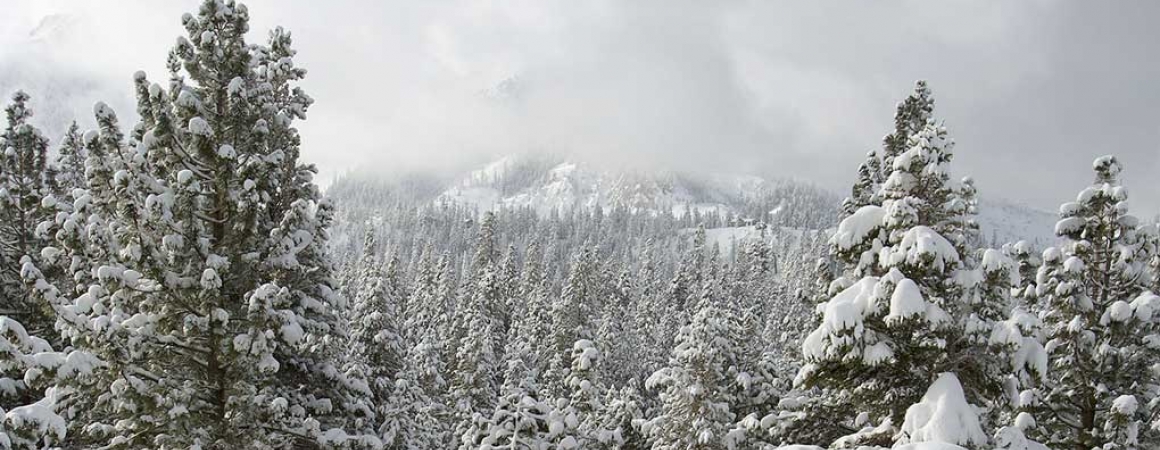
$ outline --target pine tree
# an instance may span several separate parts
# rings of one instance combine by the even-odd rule
[[[570,403],[580,414],[589,415],[601,409],[601,402],[603,398],[603,387],[596,378],[600,353],[593,342],[582,338],[573,345],[571,360],[571,367],[568,378],[567,383],[571,390]]]
[[[85,162],[87,158],[81,132],[75,121],[71,124],[62,140],[53,164],[56,169],[55,183],[58,189],[57,198],[65,198],[75,189],[85,187]]]
[[[423,333],[421,340],[408,351],[403,370],[396,381],[397,391],[391,403],[398,409],[398,413],[387,416],[398,418],[400,435],[396,442],[402,448],[432,448],[423,442],[433,442],[442,445],[454,440],[451,431],[450,420],[452,411],[446,407],[448,384],[443,375],[447,365],[441,358],[441,349],[435,332]],[[398,387],[399,381],[403,381],[406,385]]]
[[[1119,185],[1120,164],[1114,157],[1106,156],[1094,160],[1095,182],[1079,194],[1075,202],[1065,203],[1060,209],[1062,219],[1056,224],[1056,233],[1064,239],[1062,246],[1044,251],[1044,264],[1039,273],[1038,294],[1045,310],[1044,321],[1049,340],[1047,346],[1050,359],[1049,377],[1042,401],[1048,410],[1036,416],[1044,442],[1059,448],[1146,448],[1160,444],[1160,438],[1150,425],[1160,380],[1152,367],[1160,356],[1154,344],[1160,336],[1160,323],[1153,314],[1160,297],[1142,293],[1150,287],[1144,267],[1157,250],[1150,245],[1147,232],[1128,211],[1126,191]]]
[[[878,155],[874,152],[869,152],[866,156],[866,161],[859,166],[858,171],[858,178],[851,191],[851,195],[844,200],[842,206],[842,210],[843,214],[848,215],[852,214],[860,208],[872,203],[872,197],[878,189],[877,183],[881,180],[876,180],[880,175],[881,168],[880,168]]]
[[[639,334],[628,328],[632,322],[627,306],[623,304],[619,300],[613,299],[605,304],[598,326],[594,334],[595,342],[617,343],[612,345],[602,354],[603,362],[600,366],[601,370],[601,378],[613,385],[620,386],[624,385],[638,374],[640,361],[639,352],[644,344],[641,340]]]
[[[549,434],[547,421],[551,407],[537,399],[521,386],[512,386],[501,396],[494,412],[489,416],[477,415],[468,431],[461,436],[459,450],[509,449],[516,450],[545,450],[549,448]]]
[[[443,346],[443,360],[448,362],[450,368],[456,363],[454,344],[459,338],[457,326],[459,315],[466,312],[466,305],[459,304],[457,300],[457,282],[455,274],[451,266],[452,262],[451,256],[445,253],[436,262],[435,269],[436,275],[434,301],[430,304],[432,321],[430,328],[439,336],[439,342],[444,342],[450,344]]]
[[[648,438],[639,432],[639,425],[644,419],[641,395],[633,381],[618,389],[609,389],[604,400],[602,409],[597,415],[599,422],[598,428],[601,432],[596,437],[595,448],[626,450],[643,450],[648,448]]]
[[[96,414],[93,398],[106,392],[123,367],[133,367],[128,355],[140,355],[122,329],[105,329],[100,333],[90,332],[90,326],[122,322],[137,311],[131,291],[116,291],[127,273],[130,280],[138,280],[139,272],[126,270],[119,264],[118,255],[132,257],[133,253],[122,253],[126,223],[116,219],[118,212],[131,212],[135,201],[141,200],[129,187],[135,178],[136,166],[125,160],[123,138],[113,111],[101,102],[93,107],[99,130],[85,133],[83,139],[86,150],[84,188],[74,190],[61,200],[72,200],[66,212],[40,224],[45,236],[53,236],[52,244],[39,251],[43,259],[35,263],[27,260],[20,271],[36,298],[53,308],[58,316],[57,326],[65,342],[75,346],[65,358],[80,363],[86,370],[60,370],[53,388],[55,406],[73,428]],[[86,429],[74,428],[68,435],[69,442],[83,442]],[[94,308],[109,308],[101,315],[94,315]],[[112,404],[112,399],[98,399],[105,406]],[[120,295],[107,295],[110,289]],[[102,296],[106,301],[97,303]]]
[[[615,437],[601,428],[602,424],[598,415],[603,408],[602,402],[605,390],[604,386],[597,378],[600,353],[593,342],[581,338],[573,345],[571,359],[571,369],[566,383],[571,390],[570,396],[566,399],[562,398],[556,400],[557,408],[553,412],[555,416],[564,418],[564,432],[554,432],[553,428],[561,428],[549,423],[550,436],[563,448],[599,448],[603,446],[616,446]]]
[[[30,449],[51,448],[64,442],[66,430],[65,420],[54,411],[55,393],[50,387],[46,395],[42,395],[43,385],[52,382],[59,372],[80,371],[87,372],[92,370],[91,360],[67,360],[63,354],[54,352],[47,341],[30,334],[18,321],[5,316],[0,316],[0,449]]]
[[[357,284],[360,288],[350,310],[349,342],[347,348],[347,373],[366,381],[379,438],[390,446],[399,432],[393,425],[399,418],[393,416],[401,410],[400,405],[393,404],[394,400],[411,400],[408,390],[410,386],[407,382],[401,383],[402,392],[397,392],[397,377],[403,366],[403,342],[397,326],[398,310],[398,292],[391,292],[389,279],[379,268],[373,252],[373,245],[366,245]],[[374,244],[374,239],[368,234],[367,243]],[[401,394],[408,395],[408,398],[395,398]]]
[[[333,215],[312,180],[316,169],[299,161],[300,138],[292,123],[303,118],[312,100],[296,85],[306,72],[295,65],[289,32],[275,28],[263,46],[245,42],[250,14],[245,6],[229,1],[206,0],[196,13],[181,18],[188,36],[179,38],[167,61],[171,79],[166,88],[150,83],[142,72],[135,75],[140,120],[124,147],[108,107],[97,106],[100,135],[87,140],[87,196],[96,204],[85,223],[97,223],[86,239],[93,248],[79,249],[96,279],[85,279],[78,298],[62,289],[61,314],[74,347],[100,357],[108,367],[103,375],[69,387],[84,445],[166,448],[197,446],[208,448],[377,445],[377,439],[347,425],[349,418],[364,402],[353,383],[334,366],[344,341],[338,315],[346,301],[338,295],[327,255],[327,231]]]
[[[545,387],[551,395],[562,397],[571,391],[567,385],[568,374],[570,369],[572,347],[576,341],[593,338],[595,330],[592,318],[598,305],[599,286],[596,249],[586,244],[573,259],[568,278],[558,301],[552,304],[550,315],[552,322],[551,334],[548,340],[553,347],[550,352],[548,369],[545,375]]]
[[[1031,304],[1036,303],[1037,298],[1035,285],[1038,268],[1042,265],[1042,260],[1027,241],[1021,240],[1012,244],[1003,245],[1003,252],[1016,263],[1019,276],[1019,282],[1014,293],[1016,297],[1022,299],[1024,303]]]
[[[934,103],[926,84],[920,81],[912,95],[898,107],[895,133],[887,137],[882,156],[881,186],[868,203],[843,219],[831,241],[831,257],[845,265],[843,277],[833,283],[842,290],[818,308],[823,312],[820,326],[803,341],[803,353],[808,363],[797,376],[803,386],[828,389],[838,402],[850,404],[856,410],[899,424],[907,407],[917,401],[940,373],[953,372],[961,379],[970,399],[977,404],[989,404],[1001,394],[1004,356],[993,352],[987,338],[995,322],[1004,319],[1005,300],[987,294],[998,290],[981,280],[975,247],[977,227],[971,217],[974,212],[974,189],[969,180],[954,184],[948,177],[953,145],[944,127],[930,118]]]
[[[646,388],[660,389],[661,411],[659,416],[649,421],[646,431],[652,441],[652,448],[657,450],[678,449],[731,449],[734,436],[731,432],[735,418],[734,407],[737,401],[733,384],[740,361],[736,349],[741,345],[733,337],[738,334],[736,319],[728,309],[722,308],[714,302],[706,302],[694,316],[690,324],[681,329],[669,365],[650,376]]]
[[[497,357],[503,354],[510,319],[506,313],[507,301],[505,296],[510,291],[500,265],[499,254],[497,249],[496,216],[490,212],[485,214],[479,229],[474,258],[470,267],[471,273],[456,311],[456,320],[453,324],[453,339],[463,339],[470,331],[463,328],[476,319],[472,314],[482,314],[487,321],[493,335],[487,338],[492,348],[488,351]]]
[[[551,334],[552,321],[549,301],[551,296],[550,287],[543,271],[543,261],[544,257],[537,240],[526,248],[525,265],[521,283],[520,296],[525,300],[524,313],[516,319],[511,338],[508,344],[510,354],[516,354],[523,358],[529,370],[534,372],[537,377],[544,372],[551,357],[554,346],[548,341]],[[509,385],[514,380],[508,380]]]
[[[444,304],[437,299],[438,279],[435,263],[431,258],[432,249],[430,245],[426,245],[419,256],[413,278],[412,288],[405,304],[403,330],[407,343],[413,345],[421,340],[424,334],[437,333],[434,328],[440,315],[447,314],[442,308]]]
[[[665,302],[655,259],[656,251],[654,242],[650,239],[644,243],[641,260],[640,275],[635,294],[636,302],[633,315],[633,327],[640,336],[643,342],[640,367],[644,370],[637,377],[642,380],[666,364],[667,360],[665,355],[673,345],[669,338],[670,330],[666,327],[671,324],[666,320],[672,312],[672,305]]]
[[[487,417],[492,413],[496,404],[500,377],[498,357],[494,340],[500,323],[484,311],[480,305],[473,303],[465,306],[461,318],[466,328],[466,334],[456,342],[453,374],[450,386],[450,396],[459,424],[456,430],[456,435],[463,436],[479,417]]]
[[[934,100],[930,89],[925,81],[921,80],[916,83],[913,93],[897,106],[894,119],[895,125],[895,131],[884,138],[881,162],[878,166],[881,171],[873,180],[879,183],[886,182],[894,168],[894,159],[911,148],[910,138],[927,125],[932,116],[934,108]],[[874,166],[873,162],[870,167]]]
[[[499,287],[499,299],[498,304],[501,308],[499,312],[501,321],[501,329],[505,334],[509,333],[516,320],[523,312],[522,308],[524,303],[520,296],[521,285],[520,281],[518,252],[514,245],[510,245],[499,263],[499,271],[497,275]]]
[[[55,200],[52,196],[56,190],[55,172],[48,160],[48,140],[29,121],[32,116],[28,95],[18,90],[5,108],[7,124],[0,136],[0,312],[18,320],[35,335],[55,340],[51,307],[31,297],[21,281],[21,268],[26,257],[38,259],[42,241],[35,230],[39,224],[53,215]]]
[[[422,450],[441,447],[449,441],[444,430],[443,413],[442,407],[422,388],[420,371],[408,370],[401,373],[395,378],[392,391],[384,403],[385,408],[380,408],[382,420],[380,427],[385,448],[405,450]]]

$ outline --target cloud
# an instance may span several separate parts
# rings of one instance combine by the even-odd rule
[[[299,52],[298,63],[311,71],[304,86],[317,101],[303,125],[305,157],[321,165],[325,179],[354,168],[389,172],[474,165],[498,154],[551,150],[613,165],[739,172],[810,179],[837,190],[846,190],[862,157],[891,129],[893,107],[919,78],[929,79],[936,93],[937,110],[958,142],[955,172],[976,177],[982,191],[1052,209],[1088,183],[1091,158],[1115,152],[1128,164],[1127,181],[1147,217],[1160,208],[1160,194],[1144,187],[1160,167],[1157,145],[1160,139],[1160,63],[1153,54],[1160,34],[1152,25],[1160,5],[1142,1],[1109,8],[1075,2],[851,2],[819,4],[814,2],[572,1],[316,2],[263,0],[248,2],[253,18],[253,41],[277,23],[293,31]],[[98,95],[131,116],[130,74],[140,68],[161,79],[166,51],[181,30],[179,16],[196,2],[121,2],[101,5],[75,1],[17,1],[0,23],[0,64],[0,87],[5,89],[49,71],[47,90],[80,84],[64,103],[84,117]],[[70,18],[65,24],[28,35],[52,15]]]

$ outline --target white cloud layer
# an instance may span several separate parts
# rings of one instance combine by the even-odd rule
[[[1111,5],[1045,0],[1025,2],[919,1],[867,2],[530,1],[259,1],[249,1],[255,41],[276,24],[292,30],[299,50],[298,64],[311,70],[304,86],[317,101],[303,125],[306,158],[319,164],[326,177],[357,168],[386,172],[470,165],[496,155],[524,151],[565,152],[612,164],[739,172],[812,179],[825,186],[846,190],[862,157],[891,129],[893,106],[919,77],[931,80],[938,111],[958,141],[956,172],[973,175],[984,192],[1052,209],[1088,183],[1092,158],[1110,152],[1124,159],[1140,215],[1150,217],[1160,204],[1150,179],[1160,171],[1160,28],[1160,3],[1141,1]],[[140,68],[163,80],[165,53],[181,30],[178,17],[198,3],[145,1],[105,2],[19,0],[5,3],[0,20],[0,89],[23,87],[44,104],[46,120],[89,116],[92,102],[106,100],[131,121],[131,74]]]

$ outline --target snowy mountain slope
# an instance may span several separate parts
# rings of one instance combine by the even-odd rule
[[[724,254],[728,255],[742,249],[744,245],[761,238],[763,234],[756,226],[749,225],[745,226],[712,228],[705,231],[706,245],[711,248],[716,246]],[[808,242],[816,239],[824,242],[833,230],[829,229],[821,230],[807,230],[798,228],[783,227],[775,229],[767,229],[764,234],[765,241],[771,244],[773,248],[782,249],[799,249]],[[685,231],[692,235],[692,228]]]
[[[100,65],[93,61],[78,61],[61,52],[67,42],[79,40],[78,28],[96,26],[84,17],[66,14],[52,14],[44,17],[32,28],[8,30],[8,46],[0,46],[0,104],[7,104],[15,90],[22,90],[31,96],[30,105],[34,113],[32,124],[36,126],[54,143],[58,142],[72,121],[76,120],[84,129],[96,125],[92,117],[93,105],[99,101],[106,102],[118,112],[123,124],[135,118],[131,78],[110,79],[95,69]]]
[[[989,245],[1001,245],[1002,243],[1026,240],[1036,248],[1043,248],[1056,242],[1054,231],[1058,215],[1050,212],[1000,199],[994,199],[981,195],[976,219],[980,226],[984,240]]]
[[[683,183],[671,174],[652,176],[636,173],[611,173],[596,171],[578,162],[559,160],[539,160],[531,161],[515,157],[505,157],[471,173],[461,181],[440,195],[437,201],[473,206],[481,210],[500,208],[530,208],[546,215],[554,209],[567,210],[573,208],[625,208],[633,212],[682,212],[691,205],[703,211],[727,207],[725,192],[710,191],[710,195],[699,196],[694,193],[692,183]],[[518,178],[525,182],[512,182]]]
[[[768,180],[753,176],[725,174],[698,175],[668,172],[649,174],[634,172],[615,172],[598,170],[584,163],[556,157],[507,156],[468,174],[437,197],[436,203],[455,203],[483,211],[499,208],[530,208],[541,214],[574,208],[623,208],[631,212],[685,214],[690,208],[701,214],[728,214],[753,221],[761,220],[781,226],[816,229],[830,228],[836,224],[841,196],[806,183],[788,180]],[[1053,242],[1056,214],[984,195],[980,199],[978,219],[986,244],[998,245],[1023,239],[1040,248]]]
[[[435,203],[452,203],[475,208],[481,211],[503,208],[528,208],[547,215],[554,210],[566,211],[575,208],[623,209],[635,213],[684,215],[691,210],[699,214],[731,215],[755,221],[760,220],[791,226],[811,228],[822,227],[836,215],[839,197],[807,183],[783,180],[766,180],[755,176],[723,174],[701,175],[671,172],[646,173],[626,171],[620,172],[598,170],[583,162],[547,157],[505,157],[470,173],[438,196]]]
[[[524,156],[504,157],[458,177],[413,175],[391,180],[364,174],[351,174],[337,180],[327,190],[329,196],[342,198],[341,209],[353,220],[367,220],[399,202],[437,205],[454,204],[479,211],[527,208],[545,216],[555,210],[565,212],[573,208],[589,209],[599,205],[607,211],[618,207],[634,213],[684,215],[690,207],[699,214],[719,214],[729,220],[728,227],[708,230],[709,240],[721,244],[722,249],[732,249],[732,243],[750,239],[756,232],[752,225],[760,220],[780,229],[826,230],[837,226],[841,196],[808,183],[789,180],[767,180],[752,176],[720,174],[700,175],[665,172],[652,173],[603,171],[586,164],[552,156]],[[1054,242],[1055,214],[988,196],[982,193],[977,218],[985,245],[996,246],[1023,239],[1039,249]]]

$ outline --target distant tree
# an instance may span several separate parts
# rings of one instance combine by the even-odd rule
[[[380,267],[372,245],[366,245],[356,285],[360,286],[349,312],[349,333],[346,358],[346,373],[354,379],[366,380],[374,426],[383,442],[391,444],[398,432],[392,424],[399,419],[394,417],[401,407],[392,403],[396,398],[397,378],[403,367],[403,342],[398,325],[398,315],[399,292],[392,293],[389,287],[391,283]],[[373,244],[374,238],[368,235],[367,243]]]
[[[659,370],[648,379],[647,387],[660,390],[661,411],[659,415],[648,422],[646,429],[654,449],[722,449],[733,448],[732,443],[738,438],[730,433],[736,418],[734,408],[738,399],[733,385],[740,362],[737,351],[741,343],[736,341],[738,323],[736,318],[728,309],[707,301],[694,316],[690,324],[681,329],[668,367]]]
[[[570,391],[567,382],[571,368],[571,350],[576,341],[594,338],[595,332],[594,319],[599,303],[597,297],[600,293],[596,249],[585,245],[573,259],[568,278],[559,299],[550,307],[550,316],[552,320],[549,342],[552,346],[545,378],[545,387],[552,396],[565,397]]]
[[[73,121],[62,140],[53,163],[56,169],[55,183],[58,190],[56,196],[59,200],[65,198],[75,189],[85,187],[85,163],[86,157],[83,139],[78,125]]]

